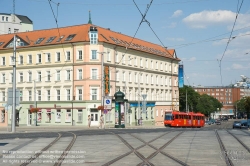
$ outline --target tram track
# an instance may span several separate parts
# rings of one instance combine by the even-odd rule
[[[62,136],[62,134],[61,133],[57,133],[58,135],[59,136],[55,139],[49,144],[45,147],[38,153],[37,152],[34,156],[30,157],[27,161],[26,159],[26,162],[21,164],[20,166],[26,166],[32,162],[34,160],[40,156],[43,152],[44,151],[48,150],[51,146],[55,144]]]
[[[217,130],[215,130],[215,134],[218,140],[220,146],[221,152],[224,152],[222,153],[226,155],[223,155],[227,166],[234,166],[233,162],[232,161],[228,155],[227,153],[223,153],[227,151],[226,150],[225,146],[222,141],[219,135]]]
[[[140,138],[130,133],[121,132],[121,133],[130,135],[131,136],[137,139],[143,143],[144,144],[136,148],[134,148],[124,139],[118,134],[111,132],[113,134],[117,136],[130,150],[130,152],[128,152],[114,159],[103,165],[101,166],[107,166],[114,163],[123,158],[127,156],[132,153],[134,153],[137,157],[141,159],[143,161],[140,163],[136,165],[139,166],[154,166],[154,164],[150,162],[151,159],[155,157],[158,153],[160,153],[169,158],[170,158],[181,165],[186,166],[187,166],[187,164],[174,157],[169,154],[162,151],[162,150],[172,142],[180,135],[185,131],[182,131],[162,146],[159,148],[156,147],[150,144],[151,143],[169,133],[173,131],[169,131],[169,132],[163,134],[147,142]],[[151,154],[147,157],[144,157],[138,150],[146,146],[148,146],[155,150],[157,150]]]
[[[58,133],[58,137],[56,138],[49,144],[37,153],[35,154],[27,160],[25,160],[27,161],[23,163],[19,166],[26,166],[30,164],[33,160],[38,159],[39,156],[45,151],[46,151],[54,145],[55,145],[56,141],[57,143],[63,135],[62,133]],[[73,135],[72,139],[69,144],[63,152],[59,158],[54,164],[54,166],[61,166],[61,165],[63,161],[67,155],[70,149],[71,149],[75,142],[77,137],[76,134],[75,134],[71,132],[67,132],[65,133],[69,133]],[[66,136],[68,136],[67,134]]]
[[[243,144],[243,140],[242,142],[238,137],[234,136],[236,135],[230,132],[231,131],[226,130],[229,134],[233,136],[244,148],[250,153],[250,149],[244,142]]]

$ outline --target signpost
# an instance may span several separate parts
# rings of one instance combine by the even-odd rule
[[[105,96],[104,99],[104,109],[107,110],[111,110],[112,108],[112,97],[109,96]]]

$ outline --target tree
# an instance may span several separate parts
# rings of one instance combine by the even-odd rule
[[[199,111],[200,112],[204,114],[205,116],[209,117],[212,112],[216,111],[218,107],[217,108],[218,104],[216,100],[218,100],[206,94],[202,94],[204,95],[201,95],[198,101],[197,108]]]
[[[244,107],[247,114],[247,119],[250,119],[250,114],[249,116],[250,112],[250,97],[245,97],[245,100]]]
[[[185,85],[184,87],[179,89],[179,98],[180,110],[181,112],[185,112],[187,111],[186,108],[186,93],[187,95],[187,100],[188,110],[191,110],[195,112],[197,111],[197,108],[196,108],[200,94],[199,96],[199,93],[195,92],[193,88],[189,86],[187,86]]]

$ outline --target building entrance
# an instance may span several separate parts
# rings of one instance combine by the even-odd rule
[[[91,126],[98,126],[99,124],[99,111],[96,109],[91,109]]]

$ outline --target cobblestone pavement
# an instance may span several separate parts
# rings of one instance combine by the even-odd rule
[[[227,165],[228,162],[234,165],[248,166],[250,162],[250,131],[237,129],[232,129],[232,125],[233,121],[224,122],[220,125],[209,125],[202,128],[154,128],[138,127],[123,129],[96,129],[67,128],[53,127],[46,130],[43,128],[19,128],[17,133],[10,133],[4,132],[0,133],[0,166],[35,165],[33,166],[45,165],[50,166],[60,164],[64,166],[68,166],[81,165],[86,166],[117,165],[121,166],[126,165],[130,166],[139,165],[171,166],[180,165],[193,165],[197,166],[204,165],[215,165],[222,166]]]

